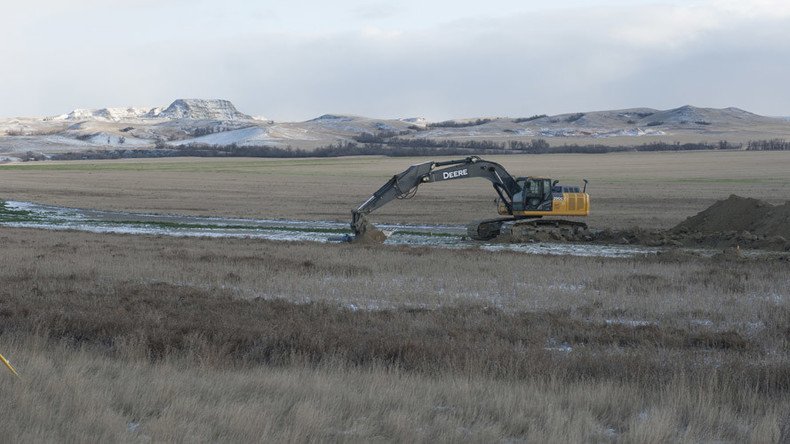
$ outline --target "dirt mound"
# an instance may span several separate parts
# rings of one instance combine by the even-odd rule
[[[729,231],[753,231],[758,223],[764,219],[772,206],[764,201],[752,198],[746,198],[730,194],[729,199],[718,201],[708,208],[697,214],[688,218],[676,226],[671,230],[677,232],[710,233]]]
[[[773,207],[766,218],[763,221],[757,228],[757,233],[765,233],[772,236],[781,236],[786,239],[790,239],[790,201],[789,201],[782,205]]]
[[[732,195],[728,198],[717,202],[703,211],[668,230],[651,230],[638,227],[620,230],[600,229],[536,227],[526,224],[511,227],[505,226],[500,236],[495,239],[499,242],[587,242],[609,244],[629,244],[653,247],[680,247],[726,249],[726,253],[730,255],[741,248],[790,251],[790,202],[777,206],[772,205],[762,200]]]
[[[767,237],[780,236],[786,238],[790,237],[790,201],[780,206],[774,206],[762,200],[731,195],[728,199],[719,201],[708,208],[674,227],[670,232],[677,233],[691,233],[710,234],[732,232],[742,233],[747,232],[752,235]]]

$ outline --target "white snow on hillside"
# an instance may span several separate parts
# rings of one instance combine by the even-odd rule
[[[586,128],[582,129],[576,128],[544,128],[539,129],[537,134],[542,137],[586,137],[603,138],[629,136],[634,137],[667,135],[665,131],[654,129],[632,128],[612,130],[603,128]]]
[[[273,145],[277,145],[280,143],[278,139],[270,136],[266,128],[257,127],[249,127],[236,130],[222,132],[184,140],[167,143],[172,146],[184,146],[192,144],[203,145],[220,145],[222,146],[234,144],[238,146]]]
[[[140,108],[142,107],[87,109],[76,109],[68,113],[53,117],[48,120],[63,121],[86,121],[90,120],[111,122],[132,121],[143,119],[180,119],[203,120],[252,120],[253,118],[238,111],[230,101],[219,99],[177,99],[166,107]]]
[[[402,122],[409,123],[409,124],[421,127],[425,127],[427,126],[429,122],[426,118],[422,117],[413,117],[409,118],[406,118],[400,119]]]
[[[169,106],[157,114],[149,116],[151,117],[174,119],[212,120],[252,120],[252,117],[238,111],[230,101],[219,99],[178,99]]]
[[[121,148],[126,147],[140,147],[149,145],[150,141],[127,136],[119,136],[115,134],[105,133],[98,133],[86,139],[86,141],[96,145],[109,146],[113,146]]]
[[[115,122],[134,120],[148,117],[152,110],[151,108],[142,108],[131,107],[127,108],[113,108],[91,109],[76,109],[68,113],[53,117],[52,120],[59,121],[80,121],[91,120]]]
[[[269,128],[269,132],[270,136],[279,139],[310,141],[315,141],[322,140],[322,136],[311,131],[309,129],[292,124],[275,124]]]
[[[537,115],[532,118],[497,118],[478,122],[478,118],[454,120],[468,125],[429,125],[425,118],[381,119],[339,114],[327,114],[304,122],[275,122],[261,116],[252,117],[238,111],[230,101],[219,99],[177,99],[166,107],[113,107],[97,109],[79,109],[54,117],[19,117],[0,119],[0,154],[31,151],[43,153],[72,152],[105,147],[115,149],[138,148],[152,148],[163,141],[174,147],[194,144],[229,146],[289,146],[308,150],[331,144],[357,142],[363,133],[410,138],[461,140],[491,140],[526,139],[535,137],[572,139],[665,136],[674,138],[698,136],[711,140],[723,140],[730,135],[758,139],[770,133],[771,137],[786,137],[790,132],[789,118],[764,117],[736,108],[700,108],[688,105],[663,111],[649,108],[638,108],[563,114],[551,116]]]
[[[339,135],[351,136],[363,133],[373,133],[395,131],[406,129],[406,123],[400,120],[387,120],[373,119],[359,116],[339,115],[326,114],[319,117],[302,123],[306,127],[318,133],[324,132]]]

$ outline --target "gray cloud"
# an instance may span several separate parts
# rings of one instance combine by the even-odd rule
[[[199,4],[179,18],[162,16],[162,8],[153,12],[134,3],[124,17],[110,15],[95,23],[90,15],[71,32],[58,13],[40,19],[37,25],[51,25],[59,35],[13,28],[0,31],[0,36],[18,44],[0,47],[0,55],[10,68],[0,72],[0,115],[58,114],[75,107],[88,107],[165,104],[176,97],[222,97],[234,101],[242,111],[282,120],[305,119],[331,111],[385,117],[426,116],[433,119],[485,115],[526,115],[637,106],[670,107],[690,103],[702,106],[738,106],[764,114],[789,114],[790,90],[785,84],[790,75],[790,8],[779,2],[750,2],[710,1],[690,4],[614,4],[592,7],[576,5],[503,14],[474,14],[415,28],[407,15],[396,20],[382,11],[386,24],[376,25],[376,9],[368,20],[344,18],[348,11],[361,12],[357,3],[336,14],[331,29],[300,24],[296,31],[288,27],[290,10],[257,10],[257,16],[244,8],[228,8],[220,19],[211,19]],[[181,10],[183,3],[173,1],[165,10]]]

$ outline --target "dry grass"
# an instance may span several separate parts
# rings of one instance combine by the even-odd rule
[[[713,378],[697,380],[679,374],[664,386],[597,381],[569,382],[550,376],[517,381],[451,374],[435,377],[379,367],[347,368],[336,365],[220,369],[175,358],[157,364],[131,357],[108,358],[102,351],[3,337],[0,347],[13,353],[24,374],[22,379],[0,378],[5,407],[0,432],[7,440],[32,442],[59,441],[81,442],[194,441],[246,442],[257,441],[374,441],[385,440],[436,442],[476,441],[599,442],[695,442],[712,439],[739,442],[776,442],[782,417],[790,406],[787,399],[768,397],[752,388]]]
[[[386,158],[365,157],[332,159],[180,159],[39,163],[0,167],[0,198],[32,201],[78,207],[171,213],[276,218],[349,220],[350,212],[390,177],[414,163],[432,160],[427,158]],[[524,155],[491,157],[516,175],[549,176],[572,184],[588,177],[593,201],[590,223],[597,227],[629,228],[636,225],[646,228],[667,228],[700,211],[717,199],[725,198],[732,193],[764,199],[777,204],[790,197],[790,182],[786,179],[790,164],[790,152],[690,152],[686,153],[626,153],[599,155]],[[375,213],[374,221],[433,223],[463,223],[495,215],[494,192],[483,179],[424,185],[415,199],[394,202]]]
[[[39,441],[51,439],[121,441],[142,439],[220,441],[281,440],[455,440],[622,441],[776,441],[790,401],[790,330],[790,276],[787,262],[687,258],[617,259],[530,256],[517,254],[267,242],[243,240],[155,238],[1,228],[0,273],[0,346],[22,373],[23,379],[0,378],[0,390],[10,395],[11,413],[0,421],[0,433],[18,440]]]
[[[46,294],[86,292],[93,289],[108,292],[120,285],[163,284],[229,294],[238,299],[282,299],[298,302],[325,302],[367,309],[381,309],[402,307],[425,308],[482,303],[508,312],[573,309],[586,318],[601,320],[613,317],[635,318],[651,321],[667,318],[667,322],[705,318],[735,325],[756,321],[790,299],[790,276],[787,261],[740,261],[724,262],[687,257],[616,259],[528,255],[518,253],[400,247],[364,247],[346,244],[283,243],[241,239],[184,239],[168,237],[131,236],[0,228],[0,239],[4,253],[0,259],[0,277],[5,283],[0,292],[27,292],[33,285]]]

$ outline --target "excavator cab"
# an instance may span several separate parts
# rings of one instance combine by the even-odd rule
[[[513,195],[513,211],[552,211],[553,200],[552,193],[552,183],[551,179],[526,177],[515,179],[518,186],[518,192]]]
[[[516,179],[517,191],[513,194],[512,209],[502,202],[498,206],[498,214],[503,215],[511,215],[517,218],[538,218],[546,216],[587,216],[589,212],[589,197],[585,190],[580,190],[579,186],[558,185],[558,181],[545,178],[522,177]]]

